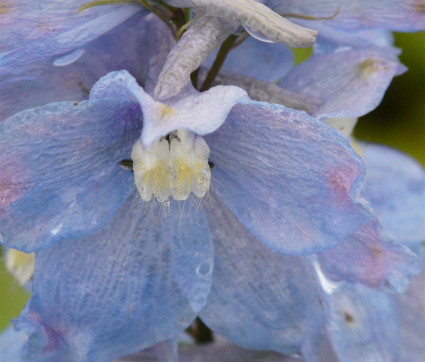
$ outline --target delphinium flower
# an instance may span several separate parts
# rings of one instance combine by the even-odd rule
[[[109,73],[92,87],[88,101],[55,103],[18,113],[1,124],[2,210],[0,225],[4,244],[28,251],[38,251],[32,297],[15,325],[28,333],[27,357],[43,360],[108,360],[174,337],[188,325],[198,313],[211,328],[241,346],[290,353],[301,351],[307,360],[317,354],[317,342],[324,338],[326,321],[333,321],[329,336],[340,358],[346,357],[343,342],[357,352],[367,343],[371,356],[383,345],[394,346],[389,355],[397,355],[393,333],[376,339],[371,331],[385,329],[380,320],[394,321],[390,305],[374,316],[368,309],[360,319],[356,308],[373,294],[377,305],[388,306],[387,296],[360,286],[349,286],[340,293],[331,294],[323,286],[329,275],[377,288],[405,289],[407,277],[419,270],[417,260],[407,249],[388,241],[372,212],[360,197],[364,168],[348,139],[319,120],[330,117],[329,106],[350,112],[349,103],[335,102],[335,92],[323,95],[323,100],[290,90],[294,100],[318,119],[282,106],[251,101],[240,88],[226,86],[199,93],[190,87],[188,74],[202,62],[214,42],[213,36],[202,43],[189,29],[170,53],[169,33],[154,26],[141,38],[167,39],[164,48],[147,41],[138,80],[144,83],[144,91],[127,71]],[[349,72],[347,84],[369,91],[377,103],[393,75],[400,69],[392,54],[375,62],[364,56],[356,77]],[[224,22],[243,24],[251,34],[271,37],[241,10],[230,8]],[[336,335],[352,320],[367,332],[360,341],[348,336],[340,343]],[[207,16],[217,16],[217,8],[212,1],[169,2],[201,8]],[[309,258],[288,255],[307,255],[327,249],[338,256],[334,264],[324,263],[325,253]],[[81,76],[78,60],[64,69],[73,82]],[[354,246],[354,259],[345,271],[340,269],[348,260],[340,257],[346,252],[344,245]],[[49,75],[50,67],[42,63],[43,75],[53,86],[58,80]],[[121,65],[119,59],[105,60],[105,68],[112,71]],[[107,55],[108,47],[97,41],[87,45],[87,51],[101,48]],[[369,110],[373,107],[361,96],[357,107]],[[76,81],[67,97],[84,89]],[[356,300],[348,315],[345,309],[349,298]],[[87,71],[89,88],[97,70]],[[183,44],[193,44],[191,51],[180,52]],[[365,266],[376,274],[364,273],[358,266]],[[65,51],[52,47],[51,56]],[[215,2],[230,7],[231,2]],[[62,57],[56,64],[67,63]],[[198,198],[190,200],[191,191]],[[330,247],[342,245],[339,251]]]

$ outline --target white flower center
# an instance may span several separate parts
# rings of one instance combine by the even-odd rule
[[[210,150],[207,144],[203,138],[190,131],[184,130],[178,130],[158,140],[151,146],[147,148],[143,145],[139,138],[133,146],[131,157],[133,162],[133,168],[135,183],[138,190],[141,196],[144,201],[150,201],[153,195],[160,202],[166,202],[170,196],[176,200],[186,200],[192,191],[199,198],[203,198],[209,189],[211,176],[210,168],[208,162]]]

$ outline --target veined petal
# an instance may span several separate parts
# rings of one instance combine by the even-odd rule
[[[157,18],[149,16],[138,15],[132,18],[112,31],[87,44],[82,48],[85,52],[78,60],[66,66],[54,66],[51,61],[46,61],[34,63],[24,68],[19,75],[7,74],[0,76],[0,121],[22,110],[59,101],[80,101],[89,97],[88,92],[98,79],[110,72],[121,69],[126,69],[140,81],[145,81],[148,72],[147,70],[148,60],[154,59],[159,62],[158,52],[165,43],[169,30],[164,23]],[[162,39],[161,45],[151,43],[152,37],[158,37]],[[149,37],[144,36],[145,32],[149,33]]]
[[[253,0],[166,0],[169,4],[180,7],[190,7],[204,11],[207,15],[224,18],[227,22],[236,22],[244,26],[248,32],[255,35],[260,38],[264,38],[270,41],[280,42],[292,47],[308,47],[314,43],[317,35],[316,31],[297,25],[285,19],[274,12],[264,5]]]
[[[190,74],[201,65],[211,51],[215,48],[229,35],[238,27],[233,24],[230,24],[219,18],[216,17],[202,16],[193,19],[191,25],[171,51],[163,68],[158,78],[158,82],[155,88],[154,93],[155,98],[159,100],[164,100],[174,96],[180,92],[190,81]]]
[[[383,225],[398,242],[405,243],[421,243],[425,241],[425,171],[422,166],[409,156],[389,147],[371,144],[359,143],[361,153],[367,168],[364,196],[370,203]]]
[[[359,0],[327,0],[319,2],[315,0],[266,0],[264,3],[277,12],[285,14],[292,13],[316,17],[330,17],[338,10],[338,14],[331,19],[310,21],[313,29],[315,23],[325,23],[337,28],[341,28],[351,30],[368,29],[378,27],[384,28],[395,31],[416,31],[425,29],[425,19],[424,4],[423,0],[381,0],[377,1]]]
[[[223,123],[234,104],[241,100],[247,98],[246,92],[238,87],[232,86],[217,86],[212,88],[205,92],[200,93],[194,90],[184,91],[175,97],[170,99],[167,104],[156,101],[138,85],[135,79],[128,79],[126,85],[129,91],[137,100],[140,104],[143,114],[143,129],[141,137],[142,141],[145,146],[149,146],[160,137],[166,135],[172,131],[179,129],[186,129],[202,135],[215,131]]]
[[[222,68],[223,70],[244,75],[269,82],[274,82],[280,79],[289,71],[293,64],[294,60],[293,52],[286,46],[281,44],[272,44],[259,41],[249,36],[243,43],[239,45],[228,54]],[[214,52],[209,56],[204,64],[211,66],[218,52]]]
[[[21,67],[33,62],[43,60],[55,55],[65,54],[100,36],[142,10],[140,6],[129,4],[102,6],[96,6],[78,13],[79,8],[91,1],[83,0],[78,0],[70,2],[54,2],[18,0],[3,2],[0,11],[0,31],[2,35],[0,43],[0,63],[2,72],[8,72],[19,71]]]
[[[141,127],[139,107],[124,94],[120,97],[99,99],[80,102],[62,102],[24,111],[0,123],[0,183],[2,187],[0,193],[0,242],[11,247],[28,252],[44,248],[61,239],[85,235],[103,226],[119,208],[127,197],[133,185],[132,174],[120,168],[119,161],[129,158],[132,147],[140,132]]]
[[[279,84],[286,89],[323,100],[321,106],[311,115],[318,119],[331,118],[352,118],[361,116],[373,110],[380,102],[386,90],[394,76],[399,74],[406,69],[400,64],[395,56],[381,52],[376,49],[356,49],[327,55],[316,56],[294,68]]]
[[[215,332],[242,347],[261,350],[273,350],[289,354],[301,351],[308,344],[318,336],[323,320],[323,312],[319,295],[319,291],[312,272],[304,259],[287,256],[272,251],[258,241],[237,219],[212,192],[212,207],[205,207],[213,238],[216,256],[213,275],[213,285],[206,305],[199,315],[203,321]]]
[[[191,261],[208,264],[212,270],[213,252],[207,222],[201,228],[193,225],[198,210],[195,205],[187,205],[181,213],[175,212],[180,204],[172,206],[170,216],[160,210],[146,210],[146,204],[142,202],[137,192],[133,192],[110,223],[99,232],[80,239],[67,240],[37,254],[32,296],[25,310],[15,322],[15,327],[30,334],[26,350],[27,358],[74,361],[107,361],[143,349],[163,340],[175,337],[191,323],[201,305],[200,300],[205,301],[210,288],[211,274],[202,273]],[[169,230],[173,230],[176,234],[170,235]]]
[[[395,304],[389,295],[369,289],[360,285],[345,288],[331,295],[328,300],[329,308],[328,334],[335,351],[340,361],[396,361],[400,344],[400,327]]]
[[[217,131],[204,137],[211,149],[210,161],[216,164],[212,171],[213,188],[231,210],[258,239],[274,250],[295,255],[302,255],[325,249],[335,245],[346,238],[370,220],[371,216],[361,204],[359,196],[363,182],[364,166],[355,151],[350,147],[346,138],[322,123],[309,117],[305,112],[294,111],[281,106],[250,101],[238,104],[233,108],[226,121]]]
[[[408,286],[411,276],[420,272],[422,265],[421,260],[414,255],[407,247],[393,242],[376,220],[374,220],[355,233],[346,240],[335,247],[327,250],[319,254],[321,260],[329,271],[336,274],[339,277],[350,282],[359,282],[371,288],[375,288],[395,290],[398,292],[404,292]]]

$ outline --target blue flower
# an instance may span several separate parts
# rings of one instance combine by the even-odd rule
[[[0,61],[4,68],[0,81],[6,91],[2,96],[4,122],[0,122],[0,243],[37,254],[31,298],[14,325],[29,336],[23,351],[25,358],[43,361],[73,360],[106,361],[176,337],[199,315],[213,331],[246,348],[301,354],[308,360],[319,354],[318,342],[327,337],[340,358],[375,356],[382,346],[392,345],[385,358],[397,355],[398,328],[392,299],[381,290],[405,290],[410,276],[418,272],[421,265],[414,254],[387,235],[372,208],[399,241],[418,242],[423,235],[416,197],[423,198],[423,171],[410,164],[391,187],[407,195],[394,214],[388,214],[385,190],[375,193],[374,178],[367,175],[364,191],[365,166],[346,136],[325,123],[342,125],[376,107],[393,76],[403,71],[387,38],[383,47],[367,40],[355,20],[357,34],[347,38],[336,30],[354,25],[349,13],[342,11],[340,21],[322,38],[312,60],[295,68],[284,64],[286,75],[279,83],[285,90],[267,82],[278,73],[255,70],[249,76],[261,78],[247,87],[247,76],[224,75],[218,80],[231,82],[200,93],[189,86],[189,74],[202,63],[214,44],[240,24],[254,36],[305,46],[312,42],[315,32],[282,20],[267,7],[252,1],[172,0],[170,5],[191,7],[203,13],[176,45],[165,26],[132,4],[94,7],[76,16],[74,12],[83,2],[67,7],[53,5],[34,15],[41,16],[33,41],[22,40],[22,32],[13,32],[15,15],[30,19],[31,4],[5,9],[9,26]],[[408,205],[416,214],[408,233],[393,222]],[[414,188],[404,186],[412,174],[418,175]],[[274,96],[290,107],[263,102]],[[268,16],[280,27],[277,33],[262,17]],[[370,170],[377,170],[372,153],[364,147],[371,160]],[[96,38],[125,20],[115,32]],[[239,56],[260,46],[252,42]],[[377,180],[388,180],[386,167]],[[391,162],[392,152],[384,152],[384,160]],[[391,323],[390,333],[383,333],[387,320]],[[197,44],[185,52],[180,50],[188,44]],[[266,62],[276,59],[274,49]],[[382,26],[371,18],[369,26]],[[388,0],[379,11],[390,8]],[[15,49],[16,36],[22,46]],[[354,48],[342,52],[349,43]],[[41,89],[45,94],[31,96]]]

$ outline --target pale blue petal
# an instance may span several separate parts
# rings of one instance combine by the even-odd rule
[[[259,41],[249,36],[242,44],[238,46],[229,53],[222,67],[222,69],[236,73],[271,82],[275,82],[284,76],[292,66],[294,61],[293,52],[285,45],[278,43],[271,44]],[[204,64],[210,66],[212,65],[217,55],[217,50],[208,57]]]
[[[322,99],[323,103],[311,115],[319,119],[328,118],[352,118],[361,116],[371,111],[380,103],[387,88],[395,75],[400,74],[404,69],[395,56],[375,49],[354,49],[327,55],[318,55],[301,64],[292,70],[279,84],[283,88],[312,97]]]
[[[415,243],[425,242],[425,170],[419,163],[409,156],[389,147],[371,144],[360,143],[361,153],[367,168],[364,196],[367,198],[382,224],[398,242]]]
[[[396,296],[396,301],[398,306],[401,322],[401,342],[400,361],[405,362],[421,362],[425,354],[425,283],[425,268],[421,273],[413,278],[409,288],[407,292]]]
[[[0,64],[1,72],[19,72],[22,66],[60,54],[64,55],[73,50],[100,36],[142,10],[140,6],[129,4],[125,4],[102,6],[96,6],[78,13],[78,9],[91,1],[83,0],[75,0],[71,2],[33,1],[18,0],[11,2],[5,2],[1,10],[0,32],[2,35],[0,43]]]
[[[108,225],[98,233],[80,239],[66,240],[38,253],[32,295],[26,309],[15,322],[16,326],[30,334],[26,351],[29,357],[55,361],[61,360],[68,361],[107,361],[148,347],[158,342],[175,337],[194,320],[201,299],[205,301],[210,288],[211,276],[198,271],[194,263],[209,264],[212,270],[213,250],[207,223],[200,227],[193,225],[195,217],[201,215],[196,205],[188,205],[179,212],[180,203],[172,204],[169,210],[149,209],[135,190]]]
[[[120,167],[119,161],[130,158],[131,149],[141,130],[140,113],[139,106],[124,96],[120,98],[108,98],[90,101],[54,103],[40,108],[24,111],[0,123],[0,184],[2,188],[0,192],[0,241],[7,245],[27,252],[44,248],[61,239],[85,235],[103,226],[113,215],[127,197],[134,183],[132,174]]]
[[[320,35],[314,46],[314,50],[315,54],[327,54],[347,50],[351,50],[353,47],[358,48],[374,48],[378,47],[387,52],[387,54],[399,55],[401,51],[393,46],[394,41],[392,33],[388,30],[377,28],[353,32],[348,30],[346,31],[333,28],[324,24],[315,24],[315,28],[317,28]]]
[[[135,76],[140,81],[145,81],[147,71],[148,58],[156,56],[157,44],[152,44],[151,38],[160,35],[162,39],[169,31],[165,24],[157,18],[139,16],[134,17],[110,32],[80,48],[85,51],[81,57],[70,65],[58,67],[53,65],[52,61],[38,62],[26,67],[19,75],[7,74],[0,76],[0,120],[4,119],[25,109],[60,101],[80,101],[88,98],[88,92],[99,78],[114,70],[125,69]],[[158,57],[154,57],[156,61],[159,61]],[[147,32],[150,36],[146,37]]]
[[[27,341],[28,337],[24,332],[16,332],[13,327],[9,327],[0,334],[0,360],[6,362],[21,362],[21,352],[22,348]]]
[[[357,286],[347,287],[329,296],[329,310],[328,333],[333,346],[340,361],[396,361],[400,344],[400,329],[396,306],[390,296],[359,285]]]
[[[212,170],[213,188],[231,210],[258,239],[274,250],[290,254],[301,255],[325,249],[335,245],[368,222],[371,216],[360,204],[359,194],[363,183],[364,166],[346,138],[322,123],[309,117],[305,112],[294,111],[281,106],[251,101],[235,105],[221,128],[205,138],[211,150],[210,161],[216,165]]]
[[[336,14],[332,19],[309,21],[308,23],[311,28],[315,28],[316,23],[325,23],[334,27],[354,31],[361,29],[365,29],[379,27],[395,31],[415,31],[425,29],[425,14],[422,0],[381,0],[377,1],[363,0],[326,0],[322,1],[312,0],[266,0],[265,4],[269,6],[274,10],[284,15],[292,13],[316,17],[329,17]]]
[[[310,344],[310,340],[315,338],[323,321],[323,316],[318,287],[308,265],[302,259],[283,255],[270,250],[252,236],[249,232],[212,192],[211,208],[206,209],[213,238],[216,258],[214,263],[213,284],[207,303],[200,315],[203,321],[215,332],[236,344],[245,348],[263,350],[271,350],[287,353],[299,352],[304,346]]]
[[[327,250],[319,254],[320,258],[324,265],[331,273],[335,273],[338,277],[353,283],[358,282],[372,288],[391,289],[401,292],[406,291],[411,276],[420,272],[422,265],[421,260],[414,255],[407,247],[395,243],[386,233],[378,222],[374,220],[352,235],[347,239],[335,247]]]

